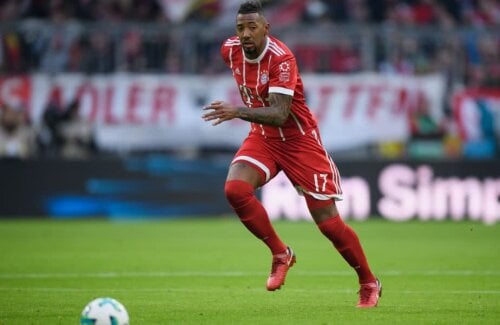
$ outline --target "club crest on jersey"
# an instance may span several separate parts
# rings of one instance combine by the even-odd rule
[[[269,80],[268,72],[266,71],[262,71],[260,77],[260,83],[263,84],[267,84]]]
[[[237,67],[235,70],[235,74],[240,75],[241,75],[240,69]]]

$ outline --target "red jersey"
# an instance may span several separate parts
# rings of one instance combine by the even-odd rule
[[[280,127],[251,123],[251,132],[259,134],[267,138],[286,140],[297,136],[306,134],[309,130],[316,128],[317,123],[306,104],[304,94],[302,81],[298,71],[298,67],[294,56],[285,44],[272,36],[268,36],[264,51],[255,59],[250,59],[245,57],[239,38],[235,36],[226,40],[221,47],[221,54],[224,61],[230,68],[238,86],[244,104],[250,108],[269,107],[269,93],[278,93],[293,96],[290,115],[284,125]]]

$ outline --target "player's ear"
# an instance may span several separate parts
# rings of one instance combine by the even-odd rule
[[[264,27],[265,31],[265,34],[266,36],[269,35],[270,28],[270,24],[269,23],[265,17],[266,16],[261,16],[260,19],[261,17],[261,22]]]

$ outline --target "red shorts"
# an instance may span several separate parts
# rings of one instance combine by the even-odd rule
[[[342,193],[338,169],[323,146],[317,129],[313,129],[298,137],[284,141],[267,139],[260,135],[252,133],[245,139],[232,162],[245,162],[257,169],[261,174],[265,184],[276,175],[279,171],[283,171],[295,187],[299,193],[306,193],[318,200],[342,200]]]

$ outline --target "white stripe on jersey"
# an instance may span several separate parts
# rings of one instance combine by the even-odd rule
[[[294,112],[290,112],[290,114],[295,122],[296,122],[296,124],[300,131],[303,136],[305,133],[301,125],[299,120],[298,119],[295,114],[292,113]]]
[[[233,68],[233,62],[232,53],[233,49],[231,46],[229,55],[230,63],[230,68],[232,72],[234,78],[234,72],[232,68]]]
[[[278,93],[293,96],[294,94],[294,90],[289,89],[282,87],[269,87],[269,89],[268,93]]]
[[[246,62],[244,59],[242,63],[243,75],[242,74],[243,81],[243,85],[246,86],[246,68],[245,64]]]
[[[286,53],[281,47],[280,48],[278,44],[272,41],[270,41],[270,48],[272,47],[273,49],[281,55],[287,54]]]
[[[250,162],[258,167],[265,173],[266,177],[266,182],[270,180],[270,171],[268,167],[261,162],[251,157],[247,156],[237,156],[239,157],[235,157],[231,163],[232,164],[238,161],[246,161]]]
[[[265,106],[264,100],[261,97],[258,89],[260,82],[260,73],[261,65],[259,60],[258,65],[256,81],[256,88],[255,86],[256,95],[258,96],[258,100],[262,103],[263,106]]]
[[[224,46],[232,46],[239,45],[241,44],[240,40],[235,40],[237,39],[233,40],[229,39],[224,43]]]
[[[272,47],[270,45],[269,50],[272,52],[277,56],[281,56],[283,54],[281,54],[276,50]]]
[[[283,131],[281,127],[278,127],[279,132],[282,139],[282,141],[286,141],[286,137],[284,135]]]

